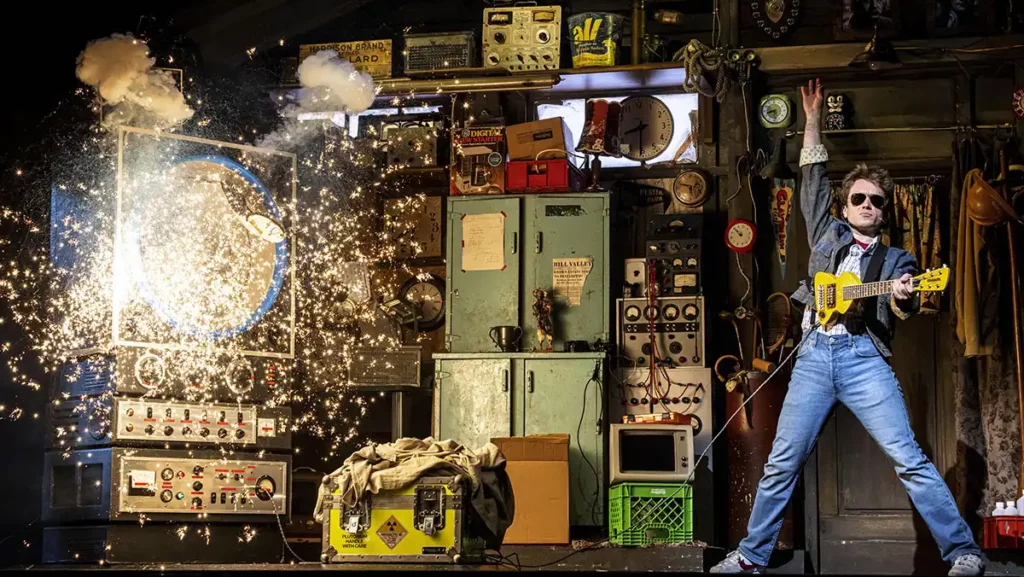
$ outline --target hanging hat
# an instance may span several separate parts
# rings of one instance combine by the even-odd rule
[[[968,177],[974,176],[973,183],[968,190],[967,197],[967,209],[968,215],[973,221],[982,226],[993,226],[1012,220],[1024,223],[1009,202],[1004,199],[1000,193],[981,177],[980,169],[976,169],[969,172]]]

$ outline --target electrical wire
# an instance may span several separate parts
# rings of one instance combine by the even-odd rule
[[[682,488],[689,485],[698,467],[714,444],[727,430],[728,426],[732,421],[746,406],[761,389],[768,384],[798,350],[803,340],[803,336],[786,358],[742,403],[713,437],[691,468],[690,472],[685,481],[671,494],[665,496],[659,500],[659,505],[653,507],[638,521],[634,521],[624,532],[630,531],[646,522],[653,515],[662,511],[669,501],[677,495]],[[560,563],[580,553],[598,548],[611,541],[611,536],[588,546],[574,551],[560,558],[545,564],[524,566],[520,565],[519,568],[540,569]],[[816,323],[811,327],[811,331],[815,330],[820,325]]]
[[[270,501],[274,509],[274,515],[284,546],[293,557],[301,563],[308,563],[291,548],[284,530],[280,517],[280,512],[277,507],[276,503],[272,495]],[[259,493],[260,490],[254,482],[253,486],[254,492]]]

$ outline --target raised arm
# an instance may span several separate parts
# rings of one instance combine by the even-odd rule
[[[826,150],[821,143],[821,113],[823,101],[822,88],[819,80],[815,79],[805,87],[801,86],[801,95],[806,119],[803,140],[799,163],[802,171],[802,180],[800,188],[800,205],[807,227],[809,245],[813,247],[827,230],[833,219],[830,213],[832,202],[830,185],[825,165],[828,159]]]

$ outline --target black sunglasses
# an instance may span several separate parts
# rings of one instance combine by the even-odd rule
[[[880,195],[860,193],[853,193],[850,197],[851,204],[855,207],[862,205],[868,198],[873,206],[878,209],[882,209],[885,207],[886,201],[885,197]]]

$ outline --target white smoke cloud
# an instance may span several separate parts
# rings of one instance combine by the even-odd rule
[[[357,114],[366,110],[372,105],[377,92],[370,74],[356,70],[353,64],[339,57],[335,50],[323,50],[306,58],[298,67],[297,77],[301,86],[295,102],[287,106],[282,112],[284,123],[274,132],[259,140],[258,146],[283,149],[295,146],[309,136],[318,132],[319,123],[299,120],[300,116],[308,113],[337,112]]]
[[[97,89],[102,98],[116,109],[111,114],[105,115],[105,123],[122,123],[143,118],[154,127],[172,126],[191,118],[194,113],[175,84],[173,75],[169,71],[153,70],[155,59],[149,56],[149,49],[146,43],[129,35],[115,34],[110,37],[92,41],[78,57],[76,73],[81,81]]]

